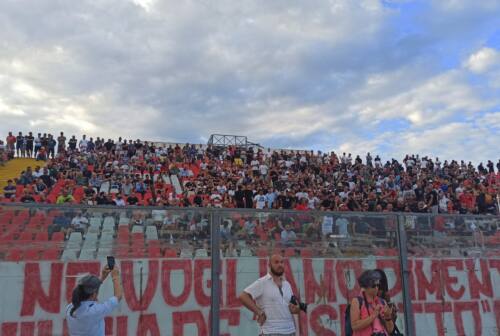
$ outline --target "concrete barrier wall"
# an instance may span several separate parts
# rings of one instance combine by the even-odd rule
[[[120,261],[124,291],[124,298],[118,310],[106,320],[106,335],[209,335],[210,277],[210,259],[148,259]],[[500,259],[438,259],[410,259],[411,279],[411,294],[417,335],[500,335]],[[52,262],[0,263],[0,303],[1,335],[67,335],[64,320],[64,312],[77,278],[87,272],[98,274],[105,260],[86,262]],[[310,303],[308,314],[302,314],[296,322],[301,335],[343,335],[343,321],[346,302],[358,294],[359,290],[355,280],[363,269],[379,267],[386,270],[389,280],[390,293],[402,312],[402,291],[398,260],[389,258],[349,259],[309,259],[291,258],[286,261],[286,276],[301,300]],[[244,288],[267,271],[267,259],[250,258],[222,259],[220,335],[256,335],[259,329],[250,312],[241,307],[237,297]],[[112,295],[112,282],[107,279],[98,297],[104,299]],[[397,324],[403,329],[401,314]]]

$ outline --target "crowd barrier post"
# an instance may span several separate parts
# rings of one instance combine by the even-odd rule
[[[220,302],[220,273],[221,269],[220,248],[220,234],[221,216],[220,212],[209,209],[211,230],[211,247],[210,245],[211,253],[211,311],[210,316],[211,324],[211,328],[210,332],[212,336],[218,336],[220,327],[219,322],[220,308],[219,310]]]
[[[410,291],[410,271],[408,266],[407,239],[406,232],[404,224],[405,223],[405,219],[404,215],[399,215],[397,223],[397,242],[399,255],[400,265],[402,284],[402,289],[404,313],[405,335],[413,336],[415,335],[414,330],[414,322],[412,305]]]

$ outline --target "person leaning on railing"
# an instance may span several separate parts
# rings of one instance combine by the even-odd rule
[[[66,317],[68,324],[69,334],[72,336],[105,336],[105,331],[104,318],[112,312],[118,305],[122,297],[122,292],[121,281],[119,271],[115,266],[112,271],[107,266],[102,270],[100,278],[94,275],[88,275],[83,277],[78,283],[72,294],[72,302],[66,307]],[[100,286],[107,277],[111,272],[114,290],[114,295],[102,303],[97,301]]]

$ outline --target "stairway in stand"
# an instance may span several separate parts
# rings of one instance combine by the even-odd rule
[[[27,167],[31,166],[33,170],[37,166],[41,167],[45,166],[45,162],[41,161],[37,161],[31,158],[16,158],[7,162],[6,162],[4,166],[0,166],[0,194],[4,193],[3,192],[3,188],[7,185],[7,181],[10,179],[19,178],[22,171],[24,171]]]

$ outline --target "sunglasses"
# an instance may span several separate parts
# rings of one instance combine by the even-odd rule
[[[372,288],[380,288],[380,283],[374,283],[372,286]]]

